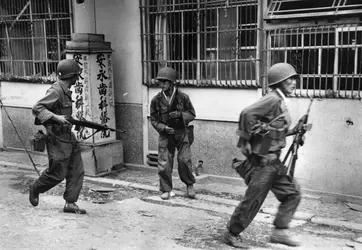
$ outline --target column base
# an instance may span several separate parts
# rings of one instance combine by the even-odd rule
[[[123,165],[124,161],[123,148],[123,140],[115,140],[113,141],[104,142],[98,143],[81,143],[81,153],[83,161],[85,173],[86,176],[94,176],[103,175],[108,172],[118,167]]]

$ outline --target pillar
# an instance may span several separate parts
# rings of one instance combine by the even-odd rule
[[[112,51],[110,42],[104,41],[104,35],[100,34],[80,33],[73,33],[71,41],[66,41],[66,58],[75,60],[81,68],[81,73],[79,81],[72,87],[73,113],[73,117],[80,120],[83,119],[106,125],[111,128],[115,128],[115,108],[112,57]],[[74,131],[82,146],[82,153],[86,174],[94,176],[104,172],[110,171],[113,167],[123,163],[123,146],[122,141],[116,139],[116,133],[109,130],[102,131],[97,133],[94,129],[84,127],[78,131]]]

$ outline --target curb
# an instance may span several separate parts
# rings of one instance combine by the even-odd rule
[[[292,219],[307,221],[317,225],[321,225],[341,228],[348,229],[355,231],[362,232],[362,224],[332,219],[330,218],[317,216],[314,214],[302,212],[296,212]],[[109,179],[101,177],[91,177],[85,176],[85,180],[106,184],[109,184],[113,186],[117,185],[121,186],[128,187],[145,190],[153,192],[159,192],[159,188],[155,186],[150,185],[131,182],[124,181],[115,179]],[[197,199],[212,202],[229,206],[236,206],[240,201],[228,199],[207,195],[197,194]],[[33,170],[33,167],[27,164],[16,163],[10,162],[0,161],[0,165],[5,166],[10,166],[18,168],[18,169]],[[264,214],[275,215],[277,211],[276,208],[263,208],[259,211]],[[187,197],[186,193],[182,191],[174,190],[175,195]],[[38,167],[39,171],[45,169],[44,167]]]
[[[292,219],[307,221],[317,225],[331,226],[334,227],[344,228],[360,232],[362,232],[362,224],[331,219],[331,218],[317,216],[314,214],[302,212],[296,212]],[[109,184],[129,187],[151,191],[155,192],[159,192],[159,189],[157,187],[149,185],[130,182],[118,180],[114,180],[103,178],[96,178],[86,177],[86,179],[91,181]],[[228,199],[216,197],[214,196],[197,194],[197,199],[221,204],[231,206],[236,206],[240,201]],[[259,211],[262,213],[271,215],[275,215],[278,209],[272,208],[264,208]],[[186,197],[187,196],[185,192],[174,190],[173,192],[177,195]]]

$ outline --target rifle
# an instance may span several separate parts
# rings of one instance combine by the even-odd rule
[[[294,174],[296,162],[298,158],[298,152],[299,146],[303,146],[304,142],[303,137],[305,133],[311,129],[312,125],[313,124],[307,124],[309,114],[313,100],[312,97],[307,111],[307,112],[298,122],[296,126],[296,133],[294,137],[293,141],[286,154],[283,160],[283,164],[284,166],[287,161],[288,157],[291,156],[287,168],[287,175],[289,175],[292,179],[294,176]],[[303,129],[304,125],[307,125],[307,127]]]
[[[97,132],[101,131],[108,130],[115,132],[125,133],[125,131],[112,128],[110,128],[106,125],[104,124],[100,124],[95,122],[89,121],[85,119],[79,120],[73,118],[73,117],[70,116],[66,118],[68,122],[69,122],[76,126],[75,128],[76,130],[80,130],[81,127],[86,127],[91,128],[96,130],[96,132],[94,134]]]

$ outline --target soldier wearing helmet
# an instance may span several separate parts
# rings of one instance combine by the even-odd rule
[[[193,185],[195,182],[195,178],[192,173],[191,152],[190,146],[193,141],[193,127],[188,124],[195,119],[196,113],[191,101],[188,95],[184,93],[175,86],[175,82],[177,77],[177,72],[173,69],[169,67],[165,67],[158,70],[157,79],[162,90],[151,100],[150,115],[152,125],[159,134],[158,145],[158,172],[160,183],[161,198],[165,200],[170,198],[170,194],[173,188],[172,181],[172,174],[175,151],[177,149],[178,172],[181,180],[187,187],[187,194],[189,198],[195,198],[195,193]]]
[[[39,202],[39,194],[47,191],[66,179],[66,189],[63,196],[66,202],[63,211],[69,213],[86,214],[85,210],[78,207],[76,203],[83,184],[84,173],[83,162],[81,157],[80,146],[71,130],[72,126],[65,117],[72,115],[72,103],[70,87],[78,81],[81,69],[76,61],[70,59],[66,59],[59,62],[57,69],[58,80],[49,88],[44,97],[39,100],[33,107],[32,111],[36,119],[36,125],[44,125],[47,132],[47,138],[46,143],[49,161],[48,169],[44,171],[41,175],[29,188],[29,201],[33,206],[37,206]]]
[[[278,63],[271,66],[268,72],[268,85],[271,89],[270,92],[255,103],[243,110],[240,115],[237,133],[239,137],[238,145],[246,158],[240,165],[234,167],[248,186],[242,202],[237,206],[228,223],[224,238],[227,243],[235,247],[246,248],[239,234],[245,230],[254,218],[262,205],[270,190],[274,193],[277,198],[281,203],[274,222],[275,227],[272,233],[271,240],[273,242],[283,244],[290,246],[297,246],[300,244],[288,236],[286,230],[299,204],[301,197],[300,186],[286,175],[286,169],[279,158],[282,150],[286,145],[286,136],[292,135],[296,133],[296,127],[290,130],[291,119],[288,108],[286,97],[294,92],[298,75],[293,66],[287,63]]]

